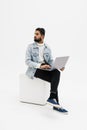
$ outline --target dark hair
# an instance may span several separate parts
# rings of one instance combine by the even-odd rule
[[[45,29],[43,28],[36,28],[36,31],[39,31],[41,35],[44,35],[45,37]]]

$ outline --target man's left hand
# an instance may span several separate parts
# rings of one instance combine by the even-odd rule
[[[59,70],[63,71],[65,68],[66,67],[63,67]]]

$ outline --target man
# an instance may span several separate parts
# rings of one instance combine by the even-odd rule
[[[60,106],[59,102],[58,91],[58,87],[60,79],[60,70],[63,71],[64,69],[64,67],[59,70],[57,69],[56,68],[50,71],[46,69],[48,69],[51,68],[53,64],[53,59],[51,50],[49,46],[45,43],[44,44],[45,30],[44,28],[38,28],[35,30],[34,39],[34,43],[29,44],[27,49],[26,52],[25,62],[28,66],[28,68],[26,72],[26,76],[27,74],[32,80],[35,77],[42,79],[46,81],[50,82],[50,87],[51,85],[50,91],[50,95],[48,99],[47,98],[47,103],[48,103],[53,106],[53,110],[59,111],[60,112],[64,112],[64,113],[68,111],[66,110]]]

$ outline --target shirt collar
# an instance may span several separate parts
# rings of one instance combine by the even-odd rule
[[[43,46],[45,44],[43,43],[45,42],[41,43],[36,42],[38,46]]]

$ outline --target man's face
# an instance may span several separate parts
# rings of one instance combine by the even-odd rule
[[[43,35],[41,35],[39,31],[35,31],[34,37],[34,41],[37,42],[41,42],[43,39],[44,38]]]

